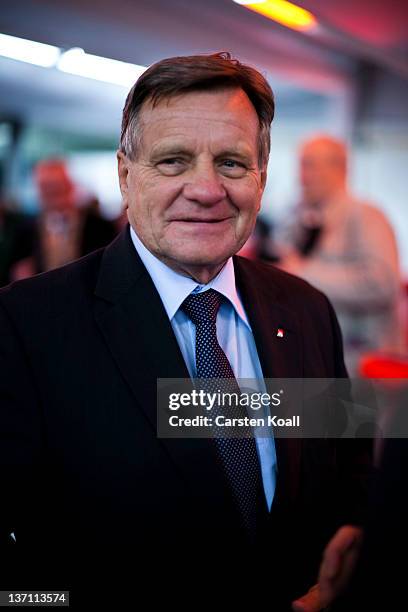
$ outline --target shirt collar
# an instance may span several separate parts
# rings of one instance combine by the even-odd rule
[[[205,285],[200,285],[193,279],[176,272],[161,261],[148,250],[141,241],[132,227],[130,227],[131,238],[135,248],[153,281],[160,296],[169,319],[172,320],[181,305],[188,295],[193,292],[197,293],[212,288],[226,297],[234,308],[238,315],[251,331],[251,328],[236,288],[233,261],[230,257],[215,278]]]

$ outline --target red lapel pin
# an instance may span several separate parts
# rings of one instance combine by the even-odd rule
[[[278,328],[277,333],[277,337],[282,338],[284,337],[284,330],[282,328]]]

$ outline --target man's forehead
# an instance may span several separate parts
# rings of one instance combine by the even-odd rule
[[[161,117],[151,121],[147,121],[141,125],[144,134],[149,134],[149,140],[159,138],[162,140],[170,140],[179,138],[184,139],[193,140],[206,138],[214,140],[225,137],[235,139],[250,141],[257,137],[257,124],[251,126],[246,122],[242,120],[232,118],[214,117],[203,114],[199,114],[191,115],[187,112],[186,114],[181,114],[177,116]]]
[[[140,112],[140,119],[141,123],[171,119],[194,119],[198,116],[204,120],[231,122],[237,121],[238,115],[244,113],[256,123],[259,121],[254,107],[245,92],[240,88],[226,88],[224,89],[191,91],[164,98],[155,102],[150,99],[145,101]]]
[[[256,112],[243,90],[231,90],[220,92],[190,92],[186,94],[160,101],[155,107],[151,105],[141,112],[140,121],[142,140],[148,141],[156,148],[166,148],[176,144],[193,146],[196,140],[209,139],[214,145],[219,140],[227,138],[230,142],[224,144],[230,147],[235,146],[239,148],[255,145],[258,137],[259,123]]]

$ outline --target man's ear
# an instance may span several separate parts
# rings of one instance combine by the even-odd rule
[[[128,206],[128,182],[129,172],[128,165],[129,161],[125,154],[119,150],[117,152],[118,170],[119,184],[125,210]]]

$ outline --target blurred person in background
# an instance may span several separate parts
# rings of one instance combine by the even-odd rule
[[[284,231],[284,250],[280,266],[286,270],[305,279],[328,295],[336,310],[344,338],[346,364],[351,374],[357,374],[359,360],[362,354],[368,351],[382,351],[399,352],[403,347],[403,335],[398,314],[400,290],[400,277],[397,247],[393,230],[383,213],[371,204],[356,199],[349,191],[347,185],[347,151],[344,143],[331,137],[323,135],[305,142],[300,151],[301,202],[296,208],[294,218],[287,225]]]
[[[97,199],[92,199],[84,205],[80,205],[77,188],[69,173],[65,162],[58,159],[50,159],[38,163],[34,171],[34,178],[38,193],[40,208],[40,212],[33,229],[33,249],[30,257],[20,261],[15,271],[15,278],[20,279],[37,273],[54,269],[106,245],[113,240],[117,232],[115,224],[101,217],[99,213]]]
[[[254,229],[247,241],[238,253],[238,255],[252,259],[260,260],[268,263],[274,263],[278,261],[278,257],[274,247],[273,236],[273,228],[272,224],[262,217],[258,216]]]

